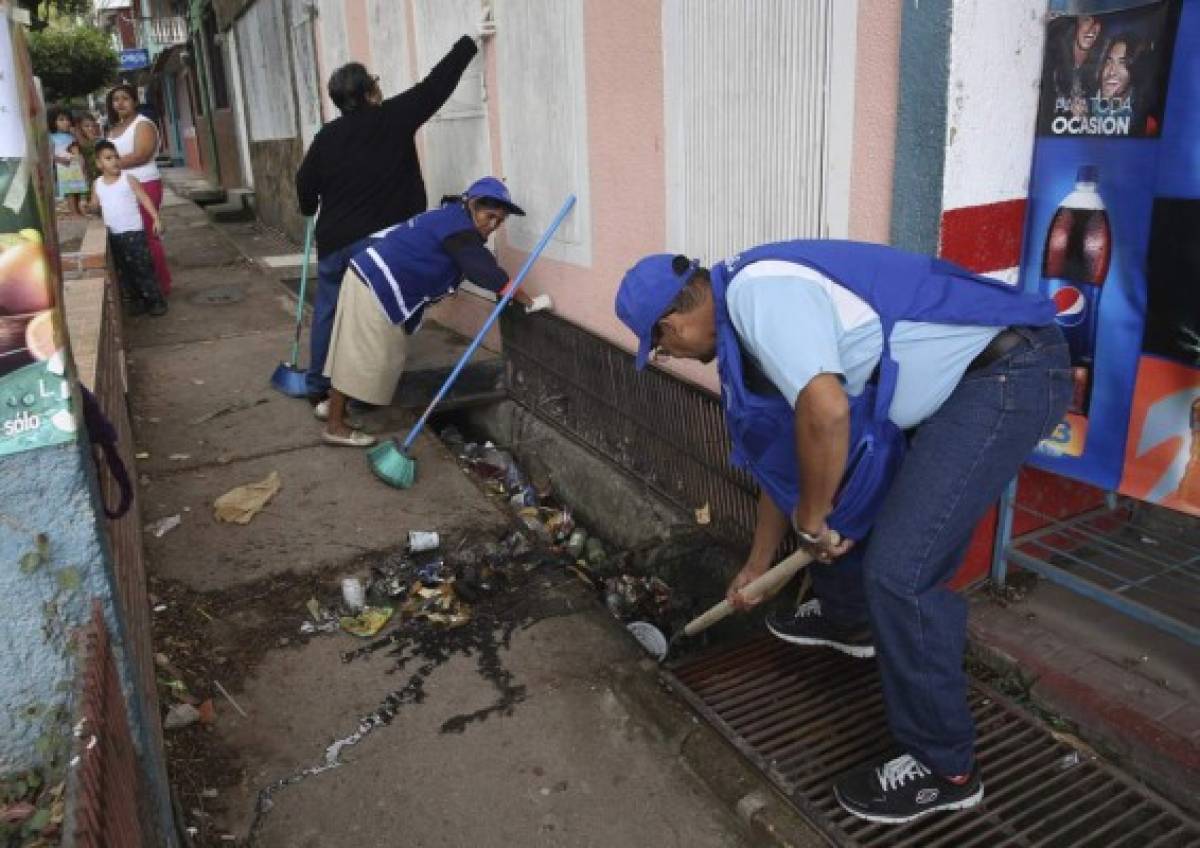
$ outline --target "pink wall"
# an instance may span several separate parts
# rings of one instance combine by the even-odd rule
[[[562,261],[541,258],[526,284],[529,293],[550,293],[558,314],[631,350],[634,339],[613,315],[613,299],[623,273],[640,255],[667,250],[663,105],[662,3],[635,0],[584,3],[585,77],[590,185],[582,188],[592,206],[592,263],[586,268]],[[888,241],[897,105],[901,0],[860,0],[857,32],[854,155],[851,183],[851,238]],[[441,305],[431,317],[467,334],[474,334],[492,305],[472,295],[461,295]],[[503,177],[501,130],[495,48],[488,44],[486,61],[489,119],[494,172]],[[365,0],[346,0],[348,38],[353,54],[368,57]],[[711,369],[688,364],[670,369],[711,388],[717,383]],[[526,253],[509,247],[500,234],[501,262],[514,273],[526,258]],[[398,11],[409,16],[410,56],[415,55],[411,5],[404,1]],[[499,346],[495,332],[488,339],[489,346]],[[520,203],[520,185],[512,187]]]
[[[629,334],[613,315],[612,302],[622,274],[641,254],[665,251],[665,165],[663,155],[663,89],[661,47],[661,11],[656,3],[630,2],[622,3],[585,3],[585,70],[587,95],[588,151],[591,184],[587,187],[593,219],[591,268],[543,258],[537,263],[525,285],[531,294],[546,292],[554,298],[556,313],[619,344],[629,344]],[[461,296],[441,307],[435,317],[461,331],[471,334],[489,305],[475,298]],[[498,112],[496,56],[489,46],[487,60],[491,143],[495,172],[502,173],[500,133],[503,116]],[[515,273],[528,255],[501,242],[500,257],[504,266]],[[513,186],[519,203],[520,186]]]
[[[345,0],[344,5],[345,9],[347,38],[350,56],[354,59],[362,62],[370,67],[370,52],[368,28],[367,0]]]
[[[854,132],[849,235],[852,239],[884,243],[889,241],[900,69],[899,54],[902,0],[860,0],[856,51]]]

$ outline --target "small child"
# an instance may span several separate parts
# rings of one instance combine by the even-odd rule
[[[59,199],[66,198],[71,212],[77,216],[81,214],[80,206],[82,198],[86,197],[88,189],[75,130],[74,120],[70,112],[65,110],[57,110],[51,117],[51,131],[50,135],[54,148],[55,173]]]
[[[89,206],[93,209],[99,205],[107,229],[120,282],[131,314],[139,314],[148,311],[150,315],[159,316],[167,312],[167,304],[158,287],[146,235],[138,209],[139,203],[152,220],[155,233],[160,235],[163,230],[158,213],[138,180],[131,175],[122,174],[117,151],[113,142],[102,140],[95,144],[95,158],[101,175],[95,180]]]
[[[86,112],[79,118],[76,135],[82,157],[85,177],[89,185],[100,174],[95,162],[95,144],[103,138],[98,121],[91,113]]]

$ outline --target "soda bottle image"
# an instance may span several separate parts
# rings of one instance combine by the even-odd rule
[[[1057,310],[1056,321],[1066,337],[1076,378],[1076,388],[1070,411],[1086,416],[1090,405],[1101,290],[1109,271],[1112,239],[1107,211],[1097,188],[1098,168],[1092,164],[1079,167],[1074,189],[1062,200],[1051,221],[1045,242],[1042,265],[1042,283],[1044,292],[1054,300]]]
[[[1190,506],[1200,508],[1200,397],[1191,404],[1190,415],[1190,456],[1177,491],[1177,495],[1182,501]]]

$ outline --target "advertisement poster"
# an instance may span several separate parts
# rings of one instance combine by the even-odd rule
[[[1123,4],[1135,7],[1105,14],[1101,10],[1122,4],[1109,3],[1081,4],[1096,7],[1093,14],[1062,15],[1052,18],[1048,25],[1037,128],[1038,136],[1085,136],[1146,138],[1158,136],[1162,123],[1165,83],[1170,55],[1172,17],[1168,2],[1138,3]]]
[[[77,421],[71,411],[71,387],[65,375],[68,359],[64,350],[57,263],[50,261],[58,252],[53,210],[53,187],[44,108],[31,71],[23,30],[11,22],[6,10],[0,16],[0,456],[74,440]]]
[[[1145,327],[1132,405],[1121,493],[1200,516],[1200,2],[1186,0],[1180,21],[1172,77],[1158,159],[1157,197],[1154,204],[1149,243]]]
[[[1069,344],[1075,389],[1067,417],[1033,457],[1032,465],[1114,491],[1122,480],[1147,314],[1148,256],[1159,185],[1161,141],[1175,120],[1167,99],[1176,75],[1174,47],[1183,5],[1196,12],[1192,0],[1062,1],[1051,6],[1021,276],[1024,285],[1051,295],[1058,308],[1057,321]],[[1072,14],[1055,14],[1053,9],[1069,5]]]

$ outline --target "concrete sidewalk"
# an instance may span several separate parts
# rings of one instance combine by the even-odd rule
[[[267,379],[289,347],[294,302],[193,205],[174,198],[164,208],[166,246],[176,279],[168,316],[128,320],[130,392],[135,425],[144,523],[179,514],[183,523],[160,538],[145,535],[157,619],[156,644],[168,684],[176,673],[198,699],[214,698],[216,721],[166,732],[179,805],[198,845],[219,845],[222,833],[247,838],[261,789],[324,761],[329,743],[349,735],[415,672],[383,654],[346,664],[340,654],[363,643],[343,633],[300,637],[307,596],[334,592],[341,575],[362,572],[370,558],[403,545],[409,530],[436,530],[451,540],[470,534],[498,536],[509,520],[463,473],[439,443],[424,437],[417,444],[420,482],[410,491],[389,490],[371,476],[361,452],[323,446],[309,404],[274,393]],[[642,845],[733,846],[759,842],[733,813],[729,803],[761,786],[738,773],[729,778],[727,797],[718,800],[686,767],[687,751],[712,739],[654,683],[654,666],[583,588],[538,578],[532,589],[554,596],[555,613],[510,632],[486,632],[424,664],[422,695],[341,755],[341,767],[306,777],[275,792],[254,844],[266,846],[383,846]],[[246,526],[217,523],[211,510],[214,497],[275,471],[283,481],[280,493]],[[373,426],[391,431],[407,424],[408,413],[391,409],[373,417]],[[218,681],[230,692],[244,716],[219,694]],[[802,828],[791,844],[809,842]]]

